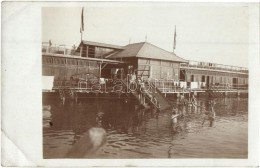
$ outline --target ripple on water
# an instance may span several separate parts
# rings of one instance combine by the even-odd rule
[[[247,124],[248,120],[247,113],[247,99],[228,99],[225,100],[225,106],[215,106],[216,118],[213,127],[208,127],[208,122],[206,121],[203,128],[201,125],[202,115],[197,108],[198,113],[187,114],[186,121],[180,124],[183,131],[175,135],[171,132],[170,119],[171,114],[170,111],[166,112],[160,114],[158,119],[154,118],[148,113],[143,116],[141,122],[137,123],[132,121],[135,113],[131,111],[123,112],[120,104],[115,105],[118,109],[114,109],[114,113],[110,113],[111,105],[106,105],[106,103],[110,104],[110,102],[94,102],[94,106],[103,107],[104,114],[109,113],[109,118],[107,119],[113,127],[107,129],[107,142],[91,156],[94,158],[247,158]],[[69,107],[65,113],[59,111],[61,107],[55,105],[51,105],[51,119],[57,121],[53,127],[46,127],[50,118],[44,118],[43,135],[44,158],[62,158],[71,147],[79,140],[86,129],[95,126],[96,112],[92,101],[91,104],[86,103],[78,105],[80,109],[91,109],[91,111],[85,111],[81,113],[69,112],[74,109]],[[202,99],[198,99],[200,104],[206,104],[208,100]],[[218,103],[223,104],[224,100],[216,100]]]

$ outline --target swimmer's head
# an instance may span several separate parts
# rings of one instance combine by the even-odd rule
[[[98,112],[97,115],[98,117],[102,117],[104,114],[104,112]]]

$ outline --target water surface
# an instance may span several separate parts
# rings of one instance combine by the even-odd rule
[[[127,102],[119,99],[99,98],[88,99],[80,100],[76,103],[68,102],[64,105],[57,101],[45,102],[43,110],[43,152],[44,158],[64,158],[66,154],[80,139],[86,131],[93,127],[99,126],[96,120],[98,114],[103,112],[102,126],[106,131],[106,143],[94,153],[89,156],[91,158],[188,158],[247,158],[248,130],[248,99],[240,98],[229,98],[215,99],[217,104],[215,105],[216,117],[212,128],[206,120],[203,128],[201,124],[203,115],[200,107],[190,109],[188,106],[183,109],[186,115],[185,120],[181,120],[182,131],[177,134],[173,134],[170,124],[171,110],[166,111],[159,114],[158,118],[148,111],[143,115],[137,110],[135,110],[135,102],[130,100]],[[208,99],[197,99],[197,105],[208,107]],[[171,99],[175,104],[176,100]]]

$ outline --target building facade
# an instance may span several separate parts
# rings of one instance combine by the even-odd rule
[[[149,79],[164,80],[173,80],[177,81],[179,79],[180,67],[180,63],[187,63],[188,61],[177,56],[173,53],[171,53],[151,44],[146,42],[131,44],[124,47],[123,50],[114,54],[109,58],[117,60],[121,60],[127,63],[126,67],[124,67],[124,71],[127,71],[127,74],[136,73],[137,76],[142,76],[145,80]]]
[[[247,88],[248,84],[248,71],[246,68],[212,63],[189,61],[182,58],[173,53],[167,51],[147,42],[136,43],[123,46],[119,46],[108,44],[86,41],[82,41],[77,48],[72,46],[69,50],[63,46],[50,46],[49,44],[43,43],[42,48],[42,76],[54,76],[55,81],[63,80],[65,81],[73,79],[85,80],[102,78],[113,79],[124,79],[131,74],[135,73],[138,77],[142,76],[144,80],[156,80],[169,81],[170,85],[174,82],[186,82],[186,84],[181,87],[205,88],[210,86],[208,85],[223,86],[223,87],[230,86],[240,88]]]

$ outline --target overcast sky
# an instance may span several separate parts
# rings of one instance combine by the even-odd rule
[[[239,66],[248,67],[248,44],[249,24],[248,7],[244,4],[229,5],[225,4],[218,5],[200,4],[165,3],[126,3],[108,3],[97,2],[93,3],[85,3],[84,8],[84,16],[85,30],[83,33],[83,40],[120,45],[124,46],[128,44],[131,37],[131,43],[141,42],[145,41],[145,37],[147,34],[147,42],[151,43],[170,52],[173,50],[174,27],[176,24],[177,30],[177,43],[175,53],[184,59],[200,61]],[[42,8],[42,41],[47,42],[50,38],[53,44],[78,45],[80,41],[80,31],[81,7],[64,7],[60,8],[55,7],[51,8]]]

